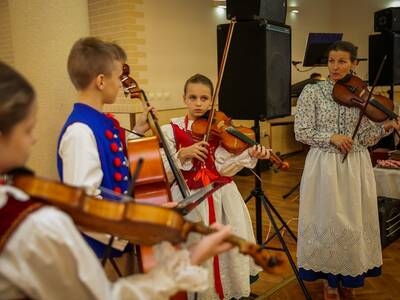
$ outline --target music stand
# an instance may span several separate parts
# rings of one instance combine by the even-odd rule
[[[308,67],[323,66],[327,66],[328,49],[330,45],[336,42],[341,40],[343,35],[342,33],[309,33],[303,62],[303,66]]]

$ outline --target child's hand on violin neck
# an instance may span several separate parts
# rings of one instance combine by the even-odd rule
[[[192,145],[192,146],[181,148],[178,153],[178,157],[183,164],[186,160],[195,158],[204,163],[206,158],[207,158],[208,152],[208,143],[204,141],[200,141]]]
[[[393,128],[393,129],[398,130],[400,130],[400,117],[396,120],[389,120],[385,121],[384,126],[385,131],[388,131]]]
[[[232,244],[224,241],[231,235],[231,228],[229,225],[225,225],[214,223],[209,227],[217,231],[204,237],[196,244],[190,248],[190,260],[193,265],[200,265],[210,258],[227,251],[231,249],[233,246]]]
[[[149,106],[144,109],[143,113],[140,114],[136,122],[136,124],[134,128],[132,129],[136,132],[140,134],[144,134],[146,131],[150,129],[150,126],[148,122],[148,115],[151,110],[156,116],[157,112],[153,106]]]
[[[254,158],[267,160],[270,159],[270,153],[271,149],[266,149],[265,146],[257,145],[256,145],[249,149],[249,155]]]
[[[343,135],[335,134],[333,134],[330,139],[330,143],[337,147],[340,151],[344,154],[350,151],[352,147],[353,143],[353,141],[351,137]]]

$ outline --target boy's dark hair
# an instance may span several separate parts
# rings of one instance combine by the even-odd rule
[[[211,95],[213,95],[214,90],[212,81],[207,77],[201,74],[196,74],[192,76],[185,82],[184,89],[184,93],[185,95],[187,91],[187,87],[189,83],[200,83],[205,85],[209,87],[210,89]]]
[[[32,103],[35,101],[35,93],[33,88],[27,80],[20,74],[12,68],[0,61],[0,132],[5,135],[9,133],[15,125],[27,117],[31,108]]]
[[[328,51],[328,55],[330,51],[342,51],[347,52],[350,54],[350,58],[353,63],[357,58],[357,47],[353,44],[351,42],[345,41],[338,41],[329,46]]]
[[[70,52],[68,59],[67,67],[69,75],[73,84],[78,90],[82,90],[88,87],[91,81],[100,74],[103,74],[107,76],[111,75],[114,65],[114,61],[119,59],[119,55],[116,47],[95,37],[86,37],[78,40],[73,46]]]

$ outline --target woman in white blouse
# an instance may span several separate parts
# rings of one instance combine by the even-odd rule
[[[331,95],[335,82],[353,71],[356,66],[357,48],[349,42],[340,41],[330,46],[328,54],[329,79],[305,87],[299,98],[295,120],[295,132],[297,140],[311,147],[306,159],[301,183],[300,196],[299,231],[297,252],[300,275],[305,280],[325,279],[324,299],[345,299],[352,296],[355,288],[363,286],[365,277],[377,276],[381,273],[382,259],[379,230],[376,188],[370,157],[367,147],[375,144],[394,128],[399,128],[400,121],[386,121],[382,123],[375,123],[363,116],[360,128],[354,140],[351,137],[359,116],[359,108],[341,106],[333,100]],[[347,159],[342,163],[343,155],[347,153]]]

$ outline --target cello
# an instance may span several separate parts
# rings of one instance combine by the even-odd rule
[[[137,201],[161,205],[172,201],[172,198],[168,178],[163,165],[163,160],[160,151],[160,146],[162,146],[170,166],[178,185],[184,199],[189,196],[189,190],[181,173],[175,162],[160,126],[156,117],[152,111],[149,111],[148,120],[155,136],[134,140],[128,141],[127,147],[128,149],[128,157],[131,173],[136,169],[140,159],[143,158],[143,163],[141,171],[136,180],[134,196]],[[125,95],[130,95],[131,99],[139,98],[143,106],[149,108],[150,104],[145,93],[130,75],[130,68],[128,64],[123,64],[122,74],[120,78],[123,86]],[[137,249],[142,272],[148,272],[155,264],[152,247],[140,246]],[[171,298],[177,300],[183,300],[187,299],[186,292],[180,292]]]

